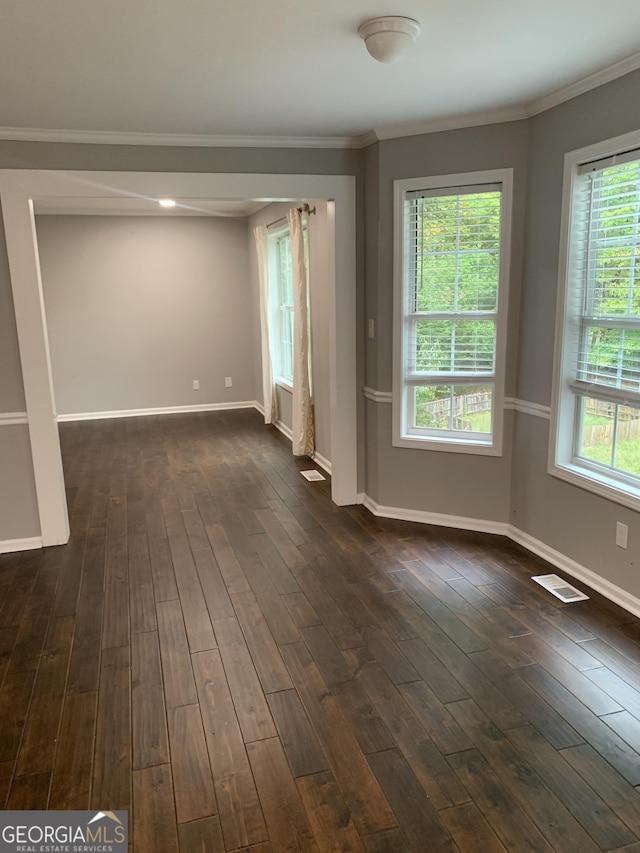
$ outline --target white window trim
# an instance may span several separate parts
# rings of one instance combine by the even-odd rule
[[[630,508],[640,511],[640,487],[602,472],[587,462],[575,462],[573,455],[573,443],[575,419],[575,396],[569,388],[573,374],[569,367],[569,353],[565,343],[565,325],[569,292],[570,232],[574,181],[582,165],[600,159],[640,146],[640,131],[635,131],[570,152],[565,155],[561,220],[554,363],[548,463],[548,473],[579,487]]]
[[[394,181],[394,315],[392,445],[397,447],[494,456],[502,456],[505,398],[505,376],[509,285],[510,281],[513,178],[513,168],[398,180]],[[402,434],[404,388],[403,365],[403,280],[404,224],[403,207],[406,194],[411,191],[467,187],[474,184],[483,185],[496,183],[502,184],[502,195],[498,307],[496,329],[496,355],[495,388],[493,402],[493,431],[491,439],[479,440],[462,436],[450,439],[431,436],[406,436]]]

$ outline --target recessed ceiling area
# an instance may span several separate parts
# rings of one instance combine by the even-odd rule
[[[214,2],[159,0],[109,0],[108,4],[62,0],[49,4],[34,0],[6,0],[0,30],[0,77],[3,89],[0,138],[20,138],[43,131],[114,134],[159,134],[198,137],[352,139],[374,130],[509,109],[515,118],[539,99],[622,60],[627,71],[640,66],[640,4],[635,0],[561,0],[485,0],[456,0],[439,4],[413,0],[379,4],[364,0],[301,3],[296,0]],[[377,63],[368,54],[357,28],[363,21],[377,15],[403,15],[417,20],[423,32],[402,60],[390,66]]]

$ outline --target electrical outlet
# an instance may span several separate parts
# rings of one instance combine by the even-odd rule
[[[375,335],[375,324],[374,319],[370,318],[368,321],[368,335],[369,339],[374,339]]]
[[[229,388],[232,387],[232,377],[225,377],[225,387]]]
[[[193,390],[199,390],[200,388],[200,384],[198,379],[194,379],[192,384]]]
[[[616,545],[624,549],[627,549],[628,537],[628,525],[617,521],[616,526]]]

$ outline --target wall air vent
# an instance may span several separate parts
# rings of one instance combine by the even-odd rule
[[[548,574],[550,575],[534,576],[531,579],[539,584],[556,597],[565,603],[569,603],[577,601],[588,600],[588,596],[569,584],[564,580],[555,574]]]

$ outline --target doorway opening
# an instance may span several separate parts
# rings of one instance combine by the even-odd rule
[[[331,235],[328,266],[329,416],[332,456],[332,499],[342,505],[357,502],[356,437],[355,303],[355,178],[344,176],[322,176],[158,173],[46,172],[35,170],[4,170],[0,172],[0,188],[24,382],[29,433],[43,545],[62,544],[68,540],[69,530],[57,425],[34,212],[38,207],[64,199],[103,199],[108,204],[119,198],[157,199],[162,198],[187,198],[197,201],[220,198],[232,201],[251,198],[267,202],[312,198],[326,198],[328,231]]]

